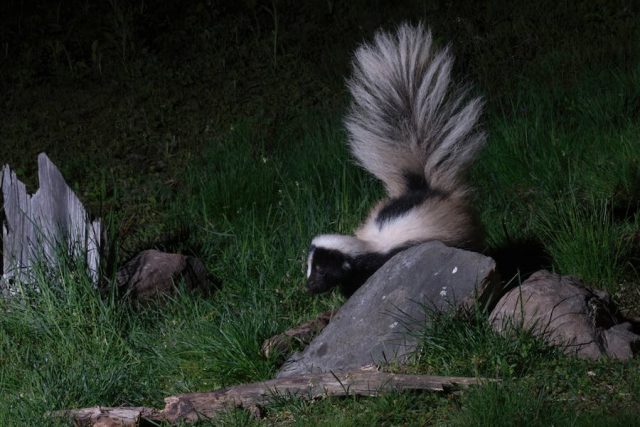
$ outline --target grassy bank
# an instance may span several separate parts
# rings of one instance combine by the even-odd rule
[[[352,231],[382,192],[380,185],[355,166],[347,153],[340,117],[346,101],[343,86],[350,51],[380,25],[390,27],[408,17],[430,23],[441,42],[450,41],[458,59],[456,73],[474,84],[487,101],[488,145],[472,176],[488,238],[488,251],[502,262],[507,280],[520,269],[544,267],[583,278],[592,286],[609,291],[628,315],[640,315],[637,270],[640,265],[640,38],[637,9],[625,2],[577,2],[577,7],[496,2],[483,8],[472,2],[408,2],[396,8],[379,1],[366,8],[356,2],[245,2],[239,6],[196,3],[190,8],[110,2],[109,7],[67,2],[58,9],[9,10],[2,35],[6,47],[1,68],[3,92],[0,161],[11,164],[34,186],[35,153],[46,150],[93,212],[110,218],[120,260],[150,246],[196,254],[223,285],[209,298],[180,293],[164,304],[140,309],[94,291],[81,273],[71,268],[41,282],[42,294],[0,303],[0,425],[49,425],[43,414],[55,409],[96,405],[162,405],[163,396],[271,378],[282,359],[260,356],[262,340],[341,303],[339,295],[312,297],[303,290],[306,249],[315,233]],[[452,396],[400,394],[374,399],[352,398],[302,402],[278,402],[267,408],[265,420],[253,420],[245,411],[232,412],[214,425],[633,425],[640,407],[639,362],[584,362],[565,357],[525,333],[508,339],[495,335],[482,317],[470,322],[442,318],[425,331],[425,345],[407,371],[435,374],[500,377],[504,382]]]

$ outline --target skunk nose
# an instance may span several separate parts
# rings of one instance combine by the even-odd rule
[[[310,278],[306,283],[306,287],[309,293],[314,294],[319,293],[319,290],[316,283],[313,279]]]
[[[318,280],[318,277],[312,276],[307,280],[306,287],[309,293],[314,294],[320,294],[329,291],[333,287],[327,285],[322,279]]]

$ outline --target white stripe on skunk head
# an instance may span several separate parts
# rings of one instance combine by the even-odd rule
[[[321,248],[335,250],[350,256],[356,256],[372,251],[368,243],[352,236],[341,235],[337,234],[326,234],[317,236],[311,242],[312,249],[310,256],[313,254],[313,248]]]
[[[315,248],[317,248],[313,245],[312,245],[308,255],[307,262],[307,271],[306,275],[307,279],[311,276],[312,268],[313,256],[315,252]]]

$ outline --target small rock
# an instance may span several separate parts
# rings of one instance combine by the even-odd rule
[[[490,316],[490,322],[496,332],[505,333],[512,327],[524,328],[541,337],[549,344],[559,346],[567,353],[583,358],[596,359],[605,356],[620,359],[629,359],[637,351],[640,344],[640,336],[635,334],[630,323],[621,323],[623,320],[605,292],[589,290],[577,277],[563,276],[542,270],[532,275],[518,287],[508,292],[498,303]]]
[[[162,295],[171,295],[175,290],[176,284],[183,278],[188,290],[199,290],[207,292],[212,288],[213,284],[202,262],[198,258],[172,253],[167,253],[155,250],[144,250],[120,268],[116,274],[116,281],[119,288],[124,290],[125,294],[138,302],[145,302],[153,300]]]
[[[623,360],[631,359],[640,349],[640,336],[633,332],[634,326],[629,322],[625,322],[616,325],[604,331],[603,337],[604,344],[607,350],[607,355],[612,358]]]
[[[344,371],[391,362],[403,363],[408,356],[416,351],[421,341],[420,332],[429,320],[430,313],[464,309],[468,309],[478,302],[487,303],[496,288],[494,278],[495,264],[492,259],[477,253],[448,247],[440,242],[432,241],[406,250],[393,257],[347,300],[324,329],[303,352],[292,355],[278,374],[279,378],[311,373]]]

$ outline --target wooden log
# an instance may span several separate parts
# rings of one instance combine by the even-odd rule
[[[75,426],[110,427],[120,426],[124,427],[137,426],[141,420],[155,420],[160,419],[159,410],[143,407],[103,407],[98,406],[94,407],[65,411],[60,411],[50,414],[57,417],[64,417],[72,419]]]
[[[288,398],[313,399],[330,396],[358,395],[363,396],[377,396],[384,392],[418,390],[439,392],[455,390],[473,385],[496,381],[480,378],[393,374],[374,371],[354,371],[345,373],[334,373],[310,374],[294,377],[270,380],[262,382],[240,385],[209,392],[183,394],[165,398],[165,408],[161,410],[143,407],[128,408],[124,407],[97,407],[53,412],[53,416],[70,418],[79,425],[103,426],[120,425],[127,426],[138,425],[139,421],[167,422],[173,424],[194,422],[204,419],[213,419],[222,412],[235,408],[244,408],[255,414],[260,414],[260,407],[269,403],[275,398]]]
[[[45,154],[41,153],[38,157],[38,174],[40,187],[33,196],[28,194],[25,186],[7,164],[2,169],[1,184],[6,222],[3,226],[3,276],[0,282],[0,293],[11,295],[16,293],[18,283],[34,286],[34,268],[39,263],[52,268],[56,266],[60,256],[68,256],[85,260],[93,284],[98,285],[99,251],[101,236],[101,224],[99,220],[91,221],[78,197],[66,183],[61,173]]]

